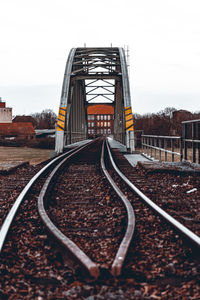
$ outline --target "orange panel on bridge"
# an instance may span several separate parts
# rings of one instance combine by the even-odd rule
[[[97,105],[92,105],[88,106],[87,111],[88,114],[100,114],[98,115],[105,114],[114,114],[114,107],[111,105],[99,104],[95,104]]]

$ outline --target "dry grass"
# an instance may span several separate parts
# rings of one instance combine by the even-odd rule
[[[24,147],[0,147],[0,163],[10,162],[23,161],[29,161],[30,164],[33,165],[37,164],[50,158],[50,151],[52,150],[40,149]]]

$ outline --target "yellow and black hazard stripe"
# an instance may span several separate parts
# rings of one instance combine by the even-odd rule
[[[57,131],[64,131],[65,127],[66,111],[66,107],[60,107],[59,110],[58,118],[57,123]]]
[[[132,108],[130,107],[125,107],[125,117],[126,131],[132,131],[134,130],[133,121]]]

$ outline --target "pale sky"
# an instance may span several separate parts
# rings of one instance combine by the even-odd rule
[[[97,47],[111,46],[118,47],[129,46],[130,60],[130,83],[133,112],[142,114],[148,112],[153,113],[168,107],[174,107],[178,109],[186,109],[192,111],[200,111],[200,0],[86,0],[0,0],[0,97],[7,102],[7,106],[13,107],[13,114],[28,114],[41,111],[48,108],[58,112],[64,71],[68,53],[72,47],[83,47],[85,42],[87,47]]]

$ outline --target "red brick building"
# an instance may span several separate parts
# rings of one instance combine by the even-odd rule
[[[35,128],[37,124],[36,120],[31,116],[27,116],[23,115],[21,116],[17,116],[11,121],[14,123],[23,123],[21,122],[26,123],[32,123],[33,127]]]
[[[113,130],[114,128],[113,124],[114,120],[114,108],[112,105],[106,104],[96,104],[88,106],[87,111],[87,116],[88,132],[88,136],[96,136],[105,135],[107,136],[113,134]]]
[[[0,139],[35,139],[36,135],[33,125],[30,120],[30,118],[25,120],[19,120],[19,118],[16,122],[12,122],[12,108],[8,108],[6,107],[6,103],[1,100],[1,97],[0,99]]]
[[[177,135],[181,136],[182,134],[182,121],[186,121],[194,119],[194,117],[192,113],[186,110],[177,110],[172,112],[171,124],[169,134],[172,135]]]
[[[0,138],[5,138],[22,139],[35,139],[36,135],[35,131],[33,127],[32,123],[19,122],[17,123],[0,123]]]
[[[1,101],[1,97],[0,100],[0,108],[5,108],[6,107],[6,103]]]

